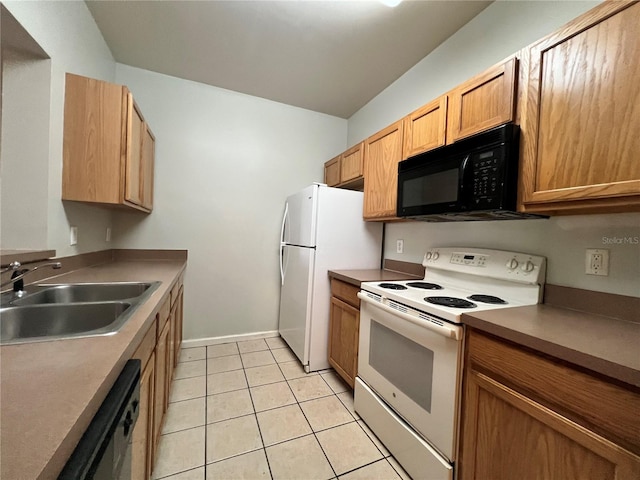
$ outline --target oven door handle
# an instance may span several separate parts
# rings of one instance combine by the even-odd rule
[[[421,327],[429,329],[443,336],[457,340],[462,338],[463,326],[442,326],[430,321],[418,318],[402,312],[369,298],[366,294],[361,291],[357,295],[361,300],[388,313],[413,323]]]

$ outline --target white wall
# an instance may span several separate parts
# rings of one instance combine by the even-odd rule
[[[7,9],[48,55],[51,59],[51,73],[48,152],[48,165],[48,199],[46,203],[47,233],[46,248],[57,249],[57,254],[62,256],[108,248],[112,245],[104,241],[105,228],[111,224],[112,211],[97,207],[61,201],[62,155],[64,98],[64,76],[66,71],[113,82],[115,76],[115,62],[101,34],[84,2],[18,1],[2,2]],[[75,225],[79,228],[78,246],[69,247],[69,225]],[[47,168],[43,160],[43,169]],[[30,180],[25,176],[24,181]]]
[[[0,180],[1,186],[0,215],[0,244],[3,249],[26,249],[39,250],[47,248],[48,176],[50,82],[51,62],[46,57],[3,47],[7,39],[3,36],[2,65],[2,126],[0,142]],[[3,10],[3,25],[7,20],[8,13]],[[3,28],[3,34],[9,29]]]
[[[548,220],[528,220],[438,224],[418,222],[387,225],[384,252],[385,258],[414,262],[420,262],[425,251],[435,246],[470,246],[511,250],[543,255],[548,258],[547,282],[562,285],[640,297],[640,214],[618,214],[556,217]],[[490,6],[349,119],[348,145],[352,145],[398,119],[465,80],[547,34],[592,7],[599,2],[532,2],[498,1]],[[610,252],[610,276],[597,277],[584,274],[585,248],[608,248]],[[404,240],[404,254],[396,254],[396,242],[399,238]]]
[[[116,246],[132,248],[164,248],[189,249],[189,259],[185,285],[185,317],[184,334],[187,339],[212,337],[273,330],[277,329],[280,287],[279,282],[278,251],[281,217],[286,196],[323,177],[323,162],[346,148],[346,120],[226,90],[118,64],[116,80],[130,88],[156,137],[155,193],[153,214],[147,216],[134,213],[114,214]]]

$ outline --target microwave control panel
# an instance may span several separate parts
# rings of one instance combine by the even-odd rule
[[[500,189],[502,185],[502,171],[501,150],[497,147],[496,149],[475,154],[471,157],[473,177],[473,198],[476,205],[481,202],[489,207],[498,203],[498,199],[500,195]]]

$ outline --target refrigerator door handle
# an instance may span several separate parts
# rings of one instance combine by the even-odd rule
[[[285,228],[288,215],[289,205],[288,203],[289,202],[285,203],[285,209],[282,221],[281,230],[281,246],[285,244],[285,237],[284,239],[285,232]]]
[[[280,249],[280,268],[281,282],[281,286],[285,285],[284,284],[284,274],[283,259],[284,245],[281,244]]]
[[[281,280],[281,285],[284,285],[284,264],[283,266],[284,258],[283,260],[285,242],[284,241],[284,235],[289,206],[287,201],[285,204],[285,210],[282,221],[281,232],[281,239],[279,251],[280,270]]]

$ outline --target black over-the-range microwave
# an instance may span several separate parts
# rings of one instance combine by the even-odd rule
[[[456,221],[537,218],[541,216],[516,212],[518,174],[519,127],[510,122],[487,131],[434,150],[417,155],[399,163],[398,172],[397,216],[427,221]]]

